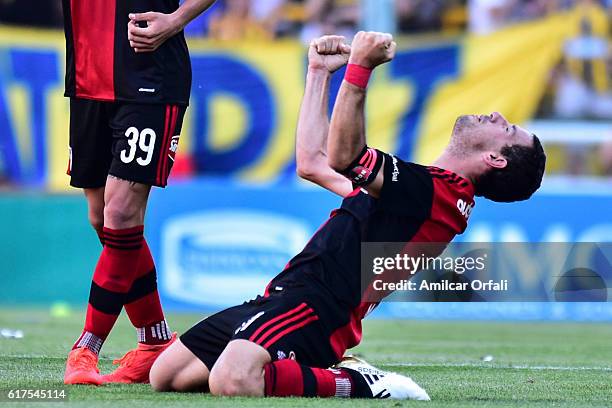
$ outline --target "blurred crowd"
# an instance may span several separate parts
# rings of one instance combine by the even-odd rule
[[[608,8],[612,8],[612,0],[218,0],[212,9],[188,28],[188,32],[193,35],[208,36],[219,39],[244,39],[275,38],[287,36],[309,38],[313,35],[342,32],[353,32],[375,21],[386,21],[385,28],[396,33],[468,30],[480,34],[489,33],[514,22],[540,18],[550,13],[570,7],[577,3],[597,3]],[[45,27],[62,27],[61,0],[0,0],[0,23]]]
[[[468,31],[479,34],[488,34],[512,23],[540,18],[557,11],[569,8],[578,3],[595,3],[612,10],[612,0],[218,0],[210,10],[190,24],[187,30],[190,35],[210,37],[223,40],[274,38],[290,36],[307,39],[313,36],[332,33],[349,33],[373,25],[379,26],[397,34],[421,32],[452,31]],[[0,0],[0,23],[41,27],[62,27],[61,0]]]
[[[421,33],[472,33],[478,35],[487,35],[515,23],[542,18],[550,14],[578,5],[588,10],[597,9],[598,13],[586,12],[577,35],[566,42],[562,59],[551,73],[546,93],[538,111],[539,118],[606,120],[612,119],[612,47],[610,42],[612,27],[609,23],[612,17],[612,0],[218,0],[210,10],[199,17],[187,27],[186,34],[192,37],[206,37],[221,41],[266,40],[290,37],[300,39],[305,43],[320,35],[335,33],[344,35],[349,38],[359,29],[389,31],[399,35]],[[63,23],[61,0],[0,0],[0,24],[21,25],[48,28],[61,28]],[[598,162],[603,163],[603,173],[612,174],[612,142],[601,150]],[[590,159],[578,160],[574,158],[572,162],[586,162]]]

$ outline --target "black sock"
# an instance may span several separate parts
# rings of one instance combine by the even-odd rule
[[[371,390],[366,380],[358,371],[342,367],[342,370],[346,371],[350,376],[352,381],[353,387],[351,391],[351,398],[373,398]]]

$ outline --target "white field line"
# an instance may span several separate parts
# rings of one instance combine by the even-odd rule
[[[588,370],[597,371],[607,371],[612,372],[612,367],[601,367],[593,366],[595,367],[577,366],[544,366],[540,365],[536,366],[522,365],[499,365],[483,363],[403,363],[390,363],[378,364],[382,367],[438,367],[442,368],[447,367],[463,367],[482,368],[505,369],[532,370],[547,370],[570,371],[584,371]]]
[[[503,369],[530,370],[546,370],[569,371],[597,371],[612,372],[612,367],[590,366],[552,366],[538,365],[534,366],[526,365],[497,365],[493,363],[488,363],[484,362],[480,363],[415,363],[395,362],[379,363],[375,366],[384,367],[430,367],[434,368],[457,367],[480,368]],[[11,358],[24,358],[50,359],[54,360],[58,359],[65,360],[65,357],[51,357],[43,355],[31,354],[17,354],[15,355],[0,355],[0,357]],[[109,360],[110,356],[103,356],[99,360]]]

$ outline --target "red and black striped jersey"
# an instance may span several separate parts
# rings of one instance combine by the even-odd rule
[[[426,243],[441,244],[428,246],[428,256],[437,257],[455,236],[464,232],[474,201],[474,188],[472,183],[452,172],[435,167],[427,167],[403,161],[385,153],[383,186],[378,200],[359,189],[344,199],[341,208],[333,212],[331,217],[314,235],[301,253],[294,257],[283,271],[268,285],[268,291],[295,286],[311,286],[327,294],[332,304],[331,311],[340,305],[351,310],[351,321],[334,338],[339,351],[355,346],[359,341],[361,334],[361,320],[381,299],[372,302],[365,292],[362,277],[362,242],[396,243]]]
[[[191,67],[187,45],[182,32],[170,38],[155,51],[148,53],[137,53],[130,47],[127,35],[128,17],[129,13],[139,13],[153,11],[164,13],[171,13],[179,7],[179,0],[63,0],[64,24],[66,43],[66,65],[65,96],[105,101],[120,101],[142,103],[188,104],[191,85]]]

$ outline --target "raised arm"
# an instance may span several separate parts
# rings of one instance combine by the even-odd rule
[[[175,12],[168,14],[151,11],[143,13],[130,13],[128,27],[128,39],[132,48],[137,52],[150,52],[154,51],[169,38],[182,31],[187,24],[210,7],[217,0],[185,0]],[[142,23],[146,23],[143,28]]]
[[[350,51],[350,47],[344,43],[344,37],[336,36],[325,36],[312,41],[309,48],[309,63],[304,96],[300,111],[296,135],[296,154],[297,172],[299,176],[323,187],[343,197],[349,194],[353,190],[352,185],[348,180],[331,169],[328,164],[327,153],[327,139],[329,130],[328,107],[331,74],[346,64]]]
[[[347,73],[341,87],[334,109],[331,122],[328,143],[328,160],[329,166],[355,183],[361,186],[374,196],[378,197],[383,180],[383,171],[379,171],[385,163],[382,157],[375,149],[367,148],[365,129],[365,114],[366,88],[370,73],[375,67],[391,60],[395,53],[396,44],[390,34],[370,32],[358,32],[354,39]]]

